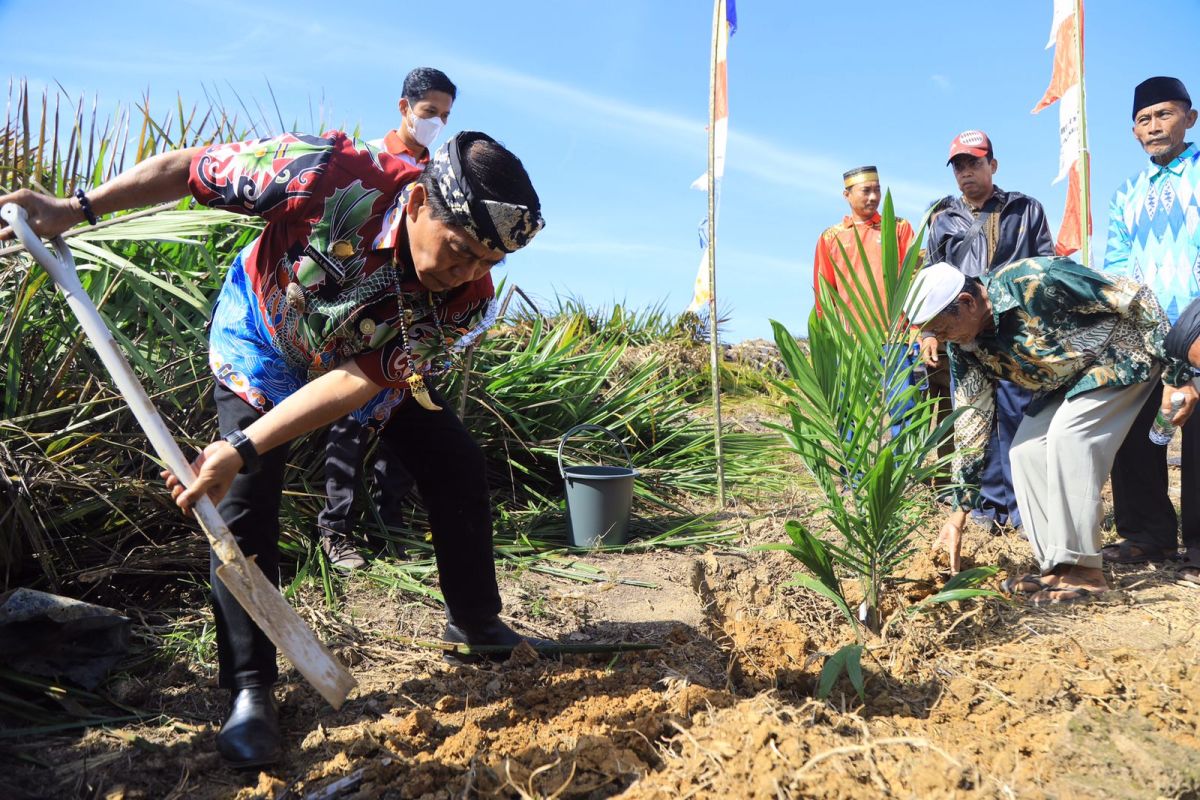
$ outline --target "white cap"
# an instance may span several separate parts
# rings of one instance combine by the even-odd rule
[[[939,262],[922,269],[917,273],[904,305],[905,315],[911,325],[920,326],[926,324],[940,313],[959,296],[966,282],[966,276],[956,268],[946,262]]]

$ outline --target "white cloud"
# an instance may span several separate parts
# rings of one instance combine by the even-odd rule
[[[462,85],[471,85],[473,93],[502,93],[540,117],[556,120],[574,130],[613,130],[627,141],[692,160],[702,168],[704,158],[705,120],[632,103],[561,82],[442,52],[435,60]],[[236,10],[245,24],[241,39],[199,51],[168,46],[123,55],[118,61],[87,53],[68,56],[28,52],[25,57],[43,67],[57,63],[88,71],[117,71],[123,74],[186,74],[203,76],[213,91],[224,94],[222,82],[266,69],[269,50],[261,47],[263,30],[270,24],[278,38],[288,34],[312,37],[314,23],[302,16],[290,20],[251,6],[244,8],[227,0],[205,0],[223,13]],[[736,115],[731,119],[729,175],[744,174],[766,183],[841,200],[838,178],[845,167],[837,155],[797,149],[738,129]],[[396,70],[393,44],[398,33],[385,23],[365,32],[330,26],[320,30],[321,47],[313,54],[313,61],[339,64],[350,58],[361,69]],[[907,214],[937,195],[937,189],[902,179],[891,183],[894,187],[905,186],[901,206]],[[295,79],[273,71],[271,81],[278,88],[292,88]],[[275,116],[273,106],[263,103],[263,114],[270,123]],[[338,126],[331,109],[324,109],[323,120]],[[236,97],[223,98],[238,108]],[[249,113],[257,118],[259,110],[256,106]],[[917,198],[915,206],[907,198]]]
[[[705,126],[701,121],[603,96],[566,84],[491,65],[464,60],[457,60],[446,68],[453,71],[456,80],[478,87],[502,89],[523,97],[545,113],[565,114],[580,125],[618,125],[624,132],[635,136],[640,134],[653,141],[678,146],[679,137],[692,138],[697,142],[703,142]],[[579,117],[580,111],[589,115],[585,120]]]
[[[951,80],[947,76],[939,74],[934,74],[930,76],[930,82],[941,91],[948,94],[952,88]]]
[[[466,75],[474,85],[517,93],[543,112],[568,118],[578,126],[617,128],[625,137],[642,139],[642,144],[658,146],[676,153],[694,152],[698,163],[703,159],[705,125],[703,121],[599,95],[571,85],[471,61],[459,60],[452,65],[455,76]],[[727,167],[730,174],[745,173],[768,183],[840,199],[841,189],[837,181],[843,170],[842,161],[834,156],[789,148],[763,137],[738,130],[734,118],[730,127]],[[941,193],[937,187],[917,181],[902,180],[889,183],[902,199],[898,204],[905,213],[915,213]]]

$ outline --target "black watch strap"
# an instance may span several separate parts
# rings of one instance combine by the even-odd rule
[[[253,443],[245,433],[238,428],[223,437],[226,441],[234,447],[243,459],[243,467],[238,471],[242,474],[249,474],[257,471],[259,464],[259,455]]]

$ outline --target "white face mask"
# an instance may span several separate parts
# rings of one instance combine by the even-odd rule
[[[409,120],[407,124],[408,131],[421,146],[428,148],[438,137],[445,124],[439,117],[421,118],[410,112]]]

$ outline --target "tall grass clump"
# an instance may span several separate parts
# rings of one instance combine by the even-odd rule
[[[29,580],[29,566],[53,589],[69,583],[86,593],[116,569],[158,577],[175,574],[203,558],[202,539],[178,535],[182,526],[164,498],[146,442],[51,281],[16,245],[0,252],[0,306],[7,311],[0,323],[0,564],[4,587]],[[82,282],[162,410],[184,440],[196,443],[211,430],[204,327],[228,257],[256,234],[254,221],[211,210],[186,210],[183,204],[167,204],[92,227],[77,228],[67,234]],[[8,111],[0,138],[0,192],[26,188],[58,195],[98,184],[156,152],[238,136],[237,118],[212,109],[176,107],[156,118],[146,107],[119,106],[105,118],[96,103],[44,91],[37,99],[24,82],[9,82]]]
[[[947,474],[952,456],[938,458],[937,448],[952,432],[953,416],[934,426],[937,402],[909,384],[913,366],[905,360],[913,339],[904,317],[904,302],[917,276],[920,236],[901,262],[898,251],[894,210],[888,193],[882,215],[882,285],[877,285],[869,270],[865,285],[847,263],[846,277],[851,282],[844,300],[830,285],[819,286],[821,314],[814,311],[809,320],[809,346],[805,352],[782,324],[772,323],[789,379],[779,382],[790,424],[780,429],[821,490],[820,514],[785,524],[789,542],[767,547],[788,551],[809,570],[797,574],[793,583],[830,599],[858,636],[880,633],[884,595],[895,588],[900,570],[914,552],[914,536],[929,501],[925,486]],[[851,645],[831,657],[818,688],[826,694],[844,669],[861,692],[861,645]],[[983,573],[964,574],[933,601],[959,599]],[[843,589],[843,576],[858,582],[863,600],[855,609]],[[894,437],[892,409],[912,404]],[[860,261],[869,261],[858,241]]]
[[[679,314],[670,311],[665,300],[640,308],[632,308],[622,301],[606,305],[589,305],[584,299],[571,296],[554,298],[548,309],[520,308],[513,315],[514,322],[518,323],[550,318],[560,322],[574,321],[581,325],[586,333],[595,335],[604,340],[624,343],[633,346],[643,346],[671,342],[683,344],[702,344],[706,341],[707,329],[697,321],[696,315],[686,312]]]
[[[606,427],[625,440],[642,475],[636,488],[640,497],[662,507],[684,494],[710,494],[716,492],[714,438],[711,424],[696,415],[687,393],[694,376],[673,376],[654,355],[635,361],[625,360],[630,344],[592,328],[582,317],[570,312],[562,317],[535,320],[526,327],[513,328],[489,339],[474,360],[479,373],[471,379],[479,388],[470,394],[466,424],[492,458],[494,487],[500,489],[509,503],[555,502],[563,487],[555,459],[560,436],[571,427],[585,423]],[[736,486],[779,484],[782,473],[769,454],[775,438],[745,433],[725,433],[725,447],[731,454],[726,477]],[[581,447],[567,449],[567,456],[579,459],[598,458]],[[450,382],[451,392],[458,392],[457,376]],[[612,315],[630,314],[619,308]]]

